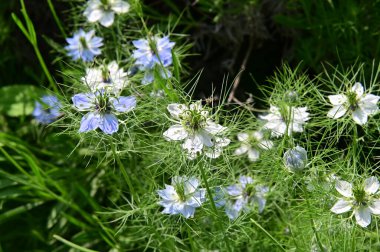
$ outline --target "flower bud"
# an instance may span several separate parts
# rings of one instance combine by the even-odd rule
[[[284,154],[284,162],[286,167],[292,172],[297,172],[301,171],[306,167],[307,161],[307,154],[306,150],[302,147],[298,146],[297,147],[287,150]]]

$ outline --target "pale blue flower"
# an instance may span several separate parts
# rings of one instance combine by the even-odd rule
[[[296,147],[288,150],[284,153],[284,161],[285,165],[289,170],[293,172],[297,172],[302,170],[306,167],[308,159],[307,156],[307,152],[303,147],[297,146]]]
[[[145,74],[142,83],[147,84],[153,82],[154,78],[154,72],[155,66],[159,67],[159,72],[162,78],[167,79],[171,77],[171,73],[166,68],[172,64],[172,49],[176,43],[170,41],[168,35],[162,38],[155,36],[150,39],[141,39],[132,41],[133,45],[137,48],[133,53],[132,57],[136,59],[135,64],[139,66],[140,70],[145,71]]]
[[[227,216],[231,219],[236,219],[240,215],[241,211],[247,212],[251,211],[252,207],[257,204],[259,213],[263,212],[266,202],[266,195],[269,191],[269,187],[255,184],[253,179],[248,176],[241,176],[239,179],[239,183],[226,188],[226,195],[228,198],[225,204],[225,209]]]
[[[134,109],[136,105],[136,98],[132,96],[124,97],[125,96],[115,97],[111,97],[103,91],[92,93],[82,93],[74,95],[72,98],[74,105],[79,111],[90,111],[85,115],[83,116],[80,127],[79,132],[85,132],[93,130],[100,128],[104,133],[108,134],[112,134],[118,131],[118,120],[115,113],[125,113],[130,111]]]
[[[47,124],[51,123],[57,119],[61,114],[60,109],[61,105],[57,97],[56,97],[52,95],[45,95],[41,97],[41,102],[37,101],[35,102],[35,106],[34,110],[32,114],[39,123],[43,124]]]
[[[186,176],[176,176],[172,178],[172,185],[165,185],[165,190],[156,190],[161,199],[158,204],[164,207],[162,213],[174,215],[177,214],[182,214],[185,218],[194,217],[195,209],[201,206],[206,200],[206,190],[202,188],[198,188],[199,184],[199,180],[194,177],[187,178]]]
[[[65,48],[68,52],[68,56],[72,57],[73,60],[81,59],[86,62],[93,61],[94,57],[101,54],[100,46],[103,46],[103,38],[95,36],[95,30],[91,30],[87,33],[81,29],[75,33],[74,33],[73,37],[65,39],[69,43]]]

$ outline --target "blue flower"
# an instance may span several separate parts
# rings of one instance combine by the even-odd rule
[[[235,219],[239,216],[241,211],[249,212],[252,208],[252,206],[256,204],[258,208],[260,214],[264,209],[266,202],[265,196],[269,189],[267,186],[257,185],[254,184],[254,180],[248,176],[241,176],[239,179],[239,183],[226,188],[226,194],[229,198],[225,204],[225,209],[227,216],[231,219]]]
[[[61,114],[60,109],[61,105],[57,97],[56,97],[52,95],[45,95],[41,97],[41,102],[36,101],[34,110],[32,114],[39,123],[43,124],[47,124],[51,123],[57,119]]]
[[[65,39],[70,44],[64,48],[68,51],[68,56],[72,57],[73,60],[81,59],[86,62],[93,61],[94,57],[101,54],[100,46],[103,46],[103,38],[95,36],[95,30],[91,30],[87,33],[81,29],[78,32],[74,33],[73,37]]]
[[[90,111],[85,115],[83,116],[80,127],[79,132],[85,132],[93,130],[100,128],[104,133],[108,134],[112,134],[118,131],[118,120],[114,112],[126,113],[134,109],[136,105],[136,98],[132,96],[124,97],[125,96],[115,97],[111,97],[103,91],[93,93],[82,93],[74,95],[72,98],[74,105],[79,111]]]
[[[136,59],[136,63],[142,71],[146,71],[146,73],[143,80],[143,84],[147,84],[152,82],[154,78],[153,71],[155,66],[159,66],[159,72],[162,78],[166,79],[171,77],[171,73],[165,68],[172,64],[172,49],[176,43],[170,41],[168,35],[162,38],[155,36],[150,39],[141,39],[132,41],[133,45],[137,48],[133,53],[132,57]]]
[[[158,195],[163,199],[157,203],[165,208],[162,213],[174,215],[177,214],[182,214],[186,218],[193,217],[195,212],[195,208],[201,207],[202,203],[206,201],[206,192],[203,188],[198,189],[199,183],[199,179],[192,177],[190,178],[178,176],[172,177],[172,185],[165,185],[165,189],[157,191]]]

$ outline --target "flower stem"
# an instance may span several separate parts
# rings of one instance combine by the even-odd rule
[[[216,215],[218,215],[218,212],[210,189],[208,184],[207,179],[203,165],[201,163],[200,167],[201,175],[206,188],[207,194],[211,203],[212,208]],[[219,221],[217,221],[218,227],[223,233],[223,237],[227,248],[227,251],[231,251],[231,246],[230,248],[229,240],[225,233],[221,230],[223,230],[223,227]]]

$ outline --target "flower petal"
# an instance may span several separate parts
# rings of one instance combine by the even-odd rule
[[[237,134],[237,137],[239,141],[244,142],[248,141],[249,137],[249,134],[247,133],[241,132]]]
[[[237,155],[241,155],[247,152],[250,147],[248,145],[242,144],[240,147],[235,150],[234,154]]]
[[[130,4],[128,2],[122,1],[118,0],[120,1],[114,1],[114,3],[112,3],[111,8],[114,11],[119,14],[126,13],[128,12],[130,8]]]
[[[185,195],[194,193],[199,185],[199,180],[197,178],[193,177],[190,178],[183,182],[184,186],[184,191]]]
[[[124,97],[126,96],[121,96],[117,98],[111,98],[110,101],[111,101],[113,105],[115,110],[123,113],[128,112],[132,110],[136,107],[136,98],[133,96]]]
[[[349,198],[352,197],[353,197],[352,188],[352,184],[346,181],[340,180],[338,180],[335,187],[338,192],[342,195]]]
[[[327,115],[328,117],[333,119],[337,119],[341,117],[347,112],[347,108],[345,106],[341,105],[336,105],[338,106],[335,106],[331,109],[329,111]]]
[[[95,98],[95,95],[91,93],[79,93],[81,94],[77,94],[72,97],[72,101],[74,105],[79,111],[83,111],[92,110],[95,106],[94,102]]]
[[[328,98],[331,104],[335,106],[338,105],[342,105],[347,102],[347,96],[345,95],[340,94],[336,95],[329,95]]]
[[[188,134],[184,127],[181,125],[172,125],[168,130],[163,133],[163,136],[168,140],[172,140],[176,141],[186,139],[184,138],[188,137]]]
[[[380,201],[379,199],[375,199],[369,206],[370,209],[373,214],[380,214]]]
[[[354,210],[356,220],[359,225],[363,227],[367,227],[371,222],[371,212],[369,208],[367,207],[360,207]]]
[[[351,89],[351,91],[355,93],[357,96],[357,98],[359,98],[363,95],[364,91],[363,85],[360,83],[358,82],[357,81]]]
[[[204,130],[213,135],[215,135],[222,132],[222,131],[226,129],[226,128],[220,125],[209,120],[207,120],[207,123],[204,129]]]
[[[100,20],[100,24],[104,26],[105,27],[109,27],[113,24],[114,20],[114,12],[110,11],[106,11],[108,12],[104,12],[104,13]]]
[[[106,114],[101,117],[101,121],[99,125],[99,127],[104,133],[108,134],[112,134],[118,131],[118,120],[116,116],[112,114]]]
[[[360,107],[358,108],[354,111],[353,110],[352,114],[353,119],[357,124],[362,125],[366,124],[368,119],[368,116]]]
[[[366,179],[364,182],[364,189],[366,193],[371,194],[375,194],[378,190],[380,186],[380,184],[377,178],[373,176],[370,176],[372,177]]]
[[[179,115],[183,113],[187,108],[188,107],[182,104],[175,103],[173,104],[169,104],[167,107],[167,109],[171,116],[176,119],[179,119]]]
[[[253,162],[258,160],[260,155],[259,151],[253,148],[252,148],[248,150],[248,156],[249,160]]]
[[[100,123],[100,116],[98,113],[92,112],[90,112],[88,113],[82,117],[81,123],[80,127],[79,132],[85,132],[97,129],[99,127]]]
[[[331,211],[335,213],[335,214],[339,214],[344,213],[350,210],[351,210],[352,207],[350,202],[343,199],[339,199],[334,205],[331,209]]]
[[[371,115],[377,113],[379,109],[377,104],[380,98],[380,96],[378,96],[371,94],[367,94],[361,98],[358,105],[367,115]]]

